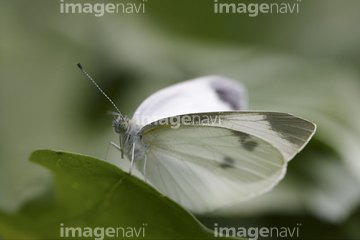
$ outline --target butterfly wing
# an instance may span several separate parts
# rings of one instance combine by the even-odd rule
[[[207,76],[179,83],[163,89],[153,94],[142,103],[135,112],[132,120],[139,125],[143,126],[157,120],[170,116],[192,113],[238,110],[244,110],[247,105],[246,92],[245,87],[239,83],[224,77],[216,76]]]
[[[246,200],[269,190],[281,180],[286,170],[287,162],[300,150],[304,147],[314,133],[315,125],[305,120],[286,113],[262,112],[225,112],[221,113],[212,113],[192,114],[186,115],[195,120],[189,124],[183,124],[178,128],[171,128],[175,125],[153,123],[146,126],[140,131],[143,145],[148,146],[146,172],[146,176],[149,182],[155,186],[159,191],[173,199],[191,211],[197,213],[211,212],[222,207]],[[213,121],[209,121],[208,117],[212,117]]]

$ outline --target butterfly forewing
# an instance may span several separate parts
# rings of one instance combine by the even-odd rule
[[[196,213],[210,212],[225,206],[248,199],[271,189],[284,175],[286,168],[286,162],[305,145],[315,130],[315,125],[307,121],[289,114],[273,112],[224,112],[220,113],[212,113],[190,114],[183,116],[189,116],[193,120],[182,123],[178,126],[171,124],[160,124],[156,122],[145,126],[139,133],[142,137],[142,143],[149,148],[147,154],[146,177],[156,188],[190,210]],[[169,117],[167,122],[171,122]]]
[[[269,189],[283,176],[286,164],[280,152],[270,144],[259,138],[241,132],[219,127],[190,125],[192,126],[182,126],[177,129],[161,126],[143,135],[142,143],[150,147],[147,157],[146,175],[148,180],[163,193],[194,212],[208,212],[229,204],[250,198]]]
[[[246,90],[244,86],[238,82],[219,76],[205,76],[189,81],[185,81],[168,87],[153,94],[142,103],[135,112],[132,119],[136,124],[145,125],[162,118],[170,116],[193,113],[222,111],[243,110],[247,107]]]
[[[223,127],[245,132],[263,139],[271,144],[279,150],[287,161],[291,160],[294,156],[297,153],[305,146],[315,132],[316,128],[316,125],[306,120],[287,113],[275,112],[229,112],[221,114],[222,123],[221,124]]]

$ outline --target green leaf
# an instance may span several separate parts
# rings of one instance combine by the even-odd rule
[[[122,227],[118,233],[118,238],[133,236],[137,233],[140,239],[214,239],[214,233],[206,228],[187,211],[177,204],[141,180],[124,172],[115,166],[111,164],[92,157],[77,154],[47,150],[39,150],[32,153],[30,160],[47,168],[55,175],[55,188],[51,191],[37,199],[27,203],[18,213],[11,215],[0,212],[0,233],[7,239],[21,238],[32,239],[60,239],[61,230],[65,231],[65,227],[80,227],[83,232],[87,226],[94,231],[96,227],[105,229],[110,228],[116,229]],[[100,229],[96,234],[102,234]],[[95,239],[94,235],[88,239]]]

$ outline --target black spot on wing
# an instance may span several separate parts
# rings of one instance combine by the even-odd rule
[[[245,141],[242,145],[246,150],[251,151],[252,151],[257,147],[258,143],[254,141]]]
[[[219,165],[220,167],[225,169],[226,168],[234,168],[234,164],[235,162],[232,158],[228,157],[225,157],[220,165]]]
[[[230,95],[228,90],[220,89],[216,89],[215,91],[219,99],[229,104],[232,110],[238,110],[240,109],[240,105],[238,101],[239,97],[235,95],[231,94]]]
[[[239,142],[242,143],[243,143],[251,136],[248,134],[243,132],[237,131],[233,131],[232,133],[233,135],[238,137],[239,138]]]
[[[238,140],[242,147],[249,151],[252,151],[257,147],[258,143],[249,139],[250,137],[250,135],[246,133],[238,131],[233,131],[233,133],[232,134],[237,137],[238,137]]]
[[[239,83],[223,77],[215,77],[209,83],[210,86],[216,94],[219,100],[220,100],[226,104],[232,109],[230,110],[244,110],[245,105],[246,101],[246,91]]]
[[[290,115],[275,113],[265,115],[264,119],[269,123],[271,130],[272,130],[288,141],[299,146],[303,144],[310,135],[311,133],[311,129],[314,129],[313,124],[305,120],[298,118],[294,116]],[[306,137],[304,139],[299,139],[298,136]],[[305,129],[309,129],[307,133]]]

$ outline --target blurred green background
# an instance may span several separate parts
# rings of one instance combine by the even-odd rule
[[[105,113],[113,108],[107,101],[76,67],[75,63],[79,61],[117,105],[123,113],[131,117],[137,106],[153,92],[174,83],[204,75],[217,74],[236,79],[247,86],[249,97],[249,109],[283,111],[303,117],[317,124],[319,129],[310,144],[290,163],[286,177],[274,190],[249,202],[239,204],[223,212],[221,217],[198,216],[200,220],[212,230],[215,222],[223,226],[278,226],[291,227],[302,222],[300,233],[302,238],[323,239],[360,239],[360,31],[358,26],[360,21],[360,0],[303,0],[300,4],[300,12],[295,14],[260,14],[256,17],[240,14],[213,14],[214,1],[200,0],[164,0],[132,1],[146,4],[145,14],[106,14],[100,18],[90,14],[60,14],[60,1],[46,0],[0,0],[0,195],[0,210],[11,213],[16,212],[26,201],[44,192],[52,184],[50,172],[27,161],[30,153],[37,149],[55,149],[91,155],[103,159],[110,141],[116,142],[117,138],[111,127],[112,117]],[[292,4],[293,0],[282,1]]]

